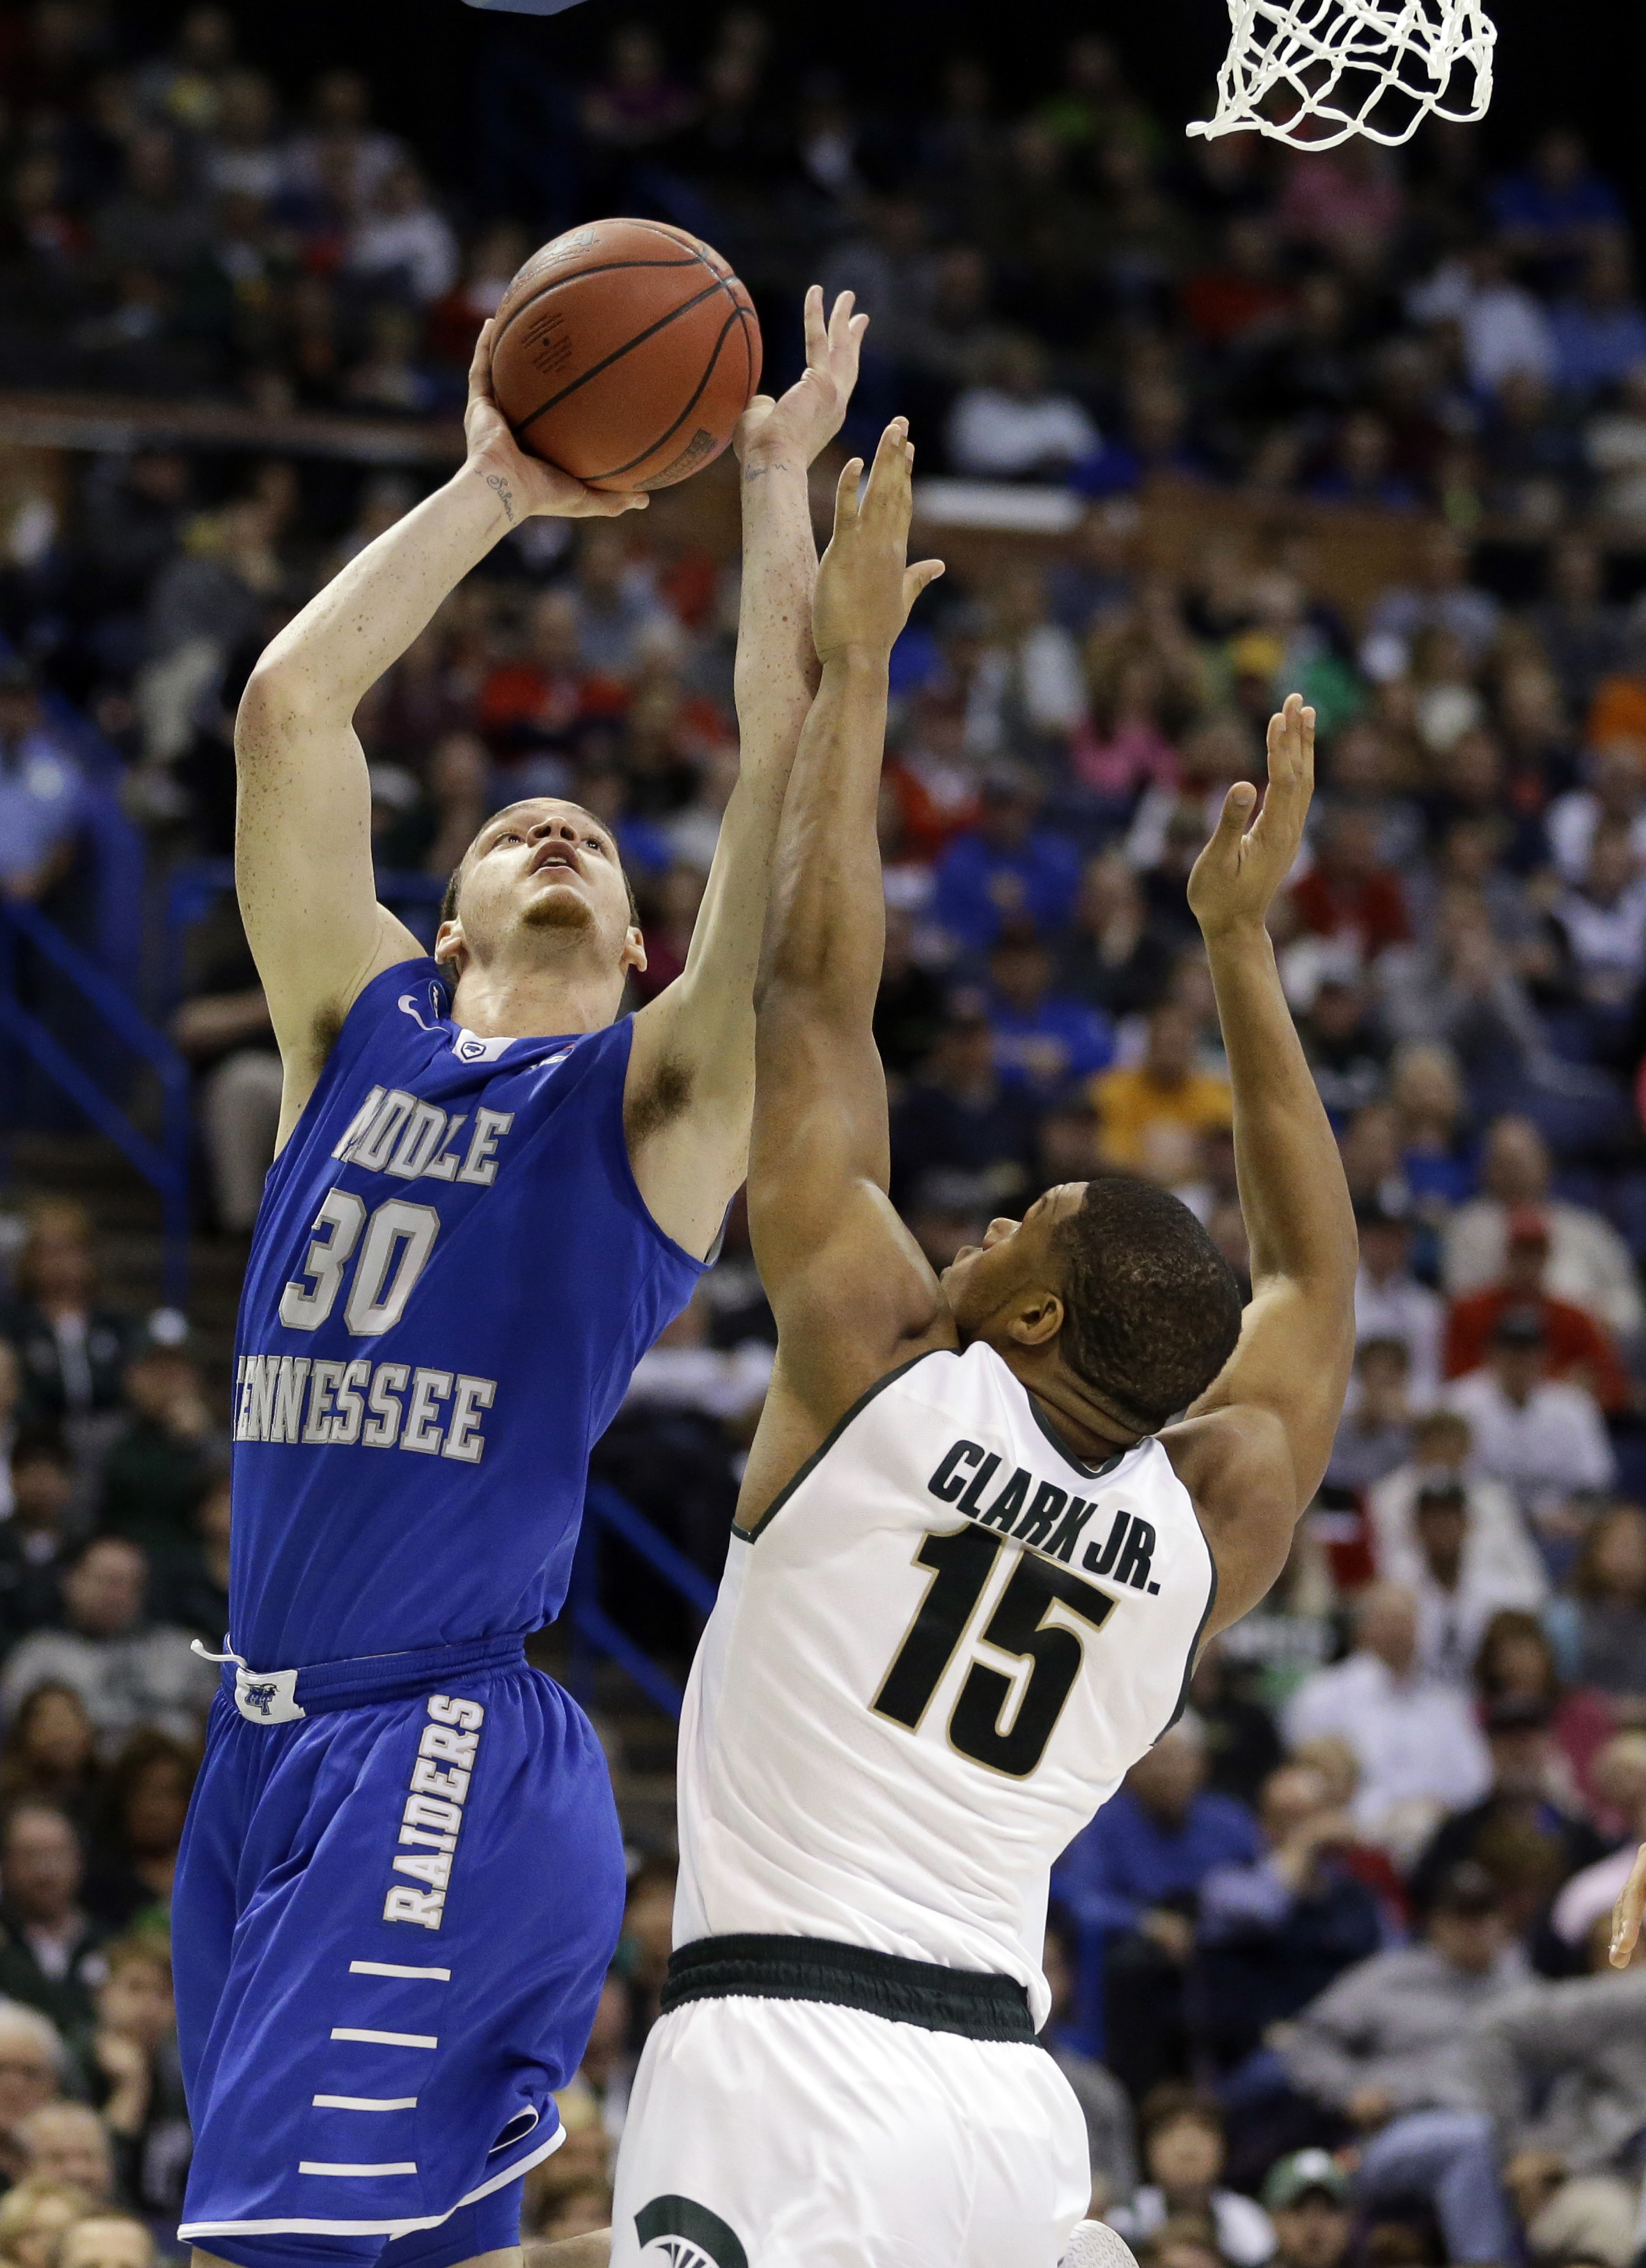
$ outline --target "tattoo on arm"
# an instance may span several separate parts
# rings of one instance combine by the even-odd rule
[[[515,512],[512,490],[506,479],[498,474],[485,475],[486,484],[497,493],[511,526],[515,523]]]

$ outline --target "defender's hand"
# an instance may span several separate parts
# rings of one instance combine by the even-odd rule
[[[607,2268],[610,2251],[610,2230],[603,2230],[558,2241],[527,2238],[522,2246],[524,2268]]]
[[[1267,737],[1268,783],[1258,816],[1247,826],[1258,796],[1251,783],[1236,782],[1229,791],[1218,827],[1194,865],[1188,883],[1188,902],[1206,937],[1244,928],[1261,928],[1269,906],[1291,870],[1300,849],[1313,787],[1315,711],[1293,693],[1270,722]]]
[[[1611,1965],[1620,1970],[1630,1967],[1641,1936],[1642,1915],[1646,1911],[1646,1844],[1642,1845],[1628,1882],[1614,1909],[1609,1954]]]
[[[907,438],[907,420],[898,417],[883,432],[866,490],[859,499],[862,460],[854,458],[843,468],[838,490],[833,535],[819,567],[813,613],[814,638],[820,660],[825,664],[853,652],[884,662],[920,592],[944,571],[941,561],[929,560],[911,567],[904,563],[912,511],[912,471],[914,451]]]
[[[598,491],[520,450],[494,399],[491,373],[492,319],[482,327],[470,365],[465,427],[468,446],[465,471],[477,475],[494,491],[513,526],[530,516],[609,517],[646,506],[650,500],[643,491]]]
[[[854,293],[841,291],[825,324],[822,286],[812,285],[805,295],[804,318],[807,369],[780,400],[757,394],[740,422],[733,444],[746,475],[786,463],[801,470],[810,465],[839,429],[857,379],[861,341],[870,318],[853,313]]]

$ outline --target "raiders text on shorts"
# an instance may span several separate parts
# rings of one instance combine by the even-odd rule
[[[422,1891],[395,1884],[387,1894],[383,1912],[385,1921],[414,1923],[433,1930],[440,1926],[457,1840],[485,1712],[480,1703],[439,1695],[430,1697],[426,1708],[432,1721],[422,1732],[392,1868],[426,1885]]]

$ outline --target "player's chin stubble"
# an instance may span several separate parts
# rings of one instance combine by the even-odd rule
[[[558,888],[547,893],[528,903],[522,915],[522,925],[529,930],[578,932],[593,930],[596,925],[593,909],[580,895],[570,889]]]

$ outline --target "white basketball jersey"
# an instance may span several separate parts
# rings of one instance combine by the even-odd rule
[[[1050,2006],[1040,1965],[1050,1867],[1175,1717],[1216,1586],[1212,1557],[1188,1494],[1155,1439],[1096,1466],[1077,1461],[1045,1426],[1030,1395],[992,1348],[921,1356],[872,1388],[775,1501],[751,1537],[733,1536],[725,1577],[692,1670],[683,1718],[679,1786],[681,1861],[675,1942],[745,1933],[813,1936],[953,1967],[1010,1974],[1027,1985],[1037,2026]]]

